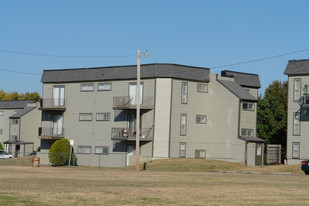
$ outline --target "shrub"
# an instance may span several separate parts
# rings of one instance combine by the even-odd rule
[[[49,154],[48,154],[50,162],[55,166],[59,166],[68,165],[69,161],[70,153],[70,145],[69,140],[65,139],[59,139],[61,140],[56,140],[49,150]],[[71,159],[72,159],[71,163],[75,162],[75,155],[73,151],[72,155]],[[73,165],[72,163],[71,165]]]
[[[4,148],[1,142],[0,143],[0,149],[3,150],[4,150]]]

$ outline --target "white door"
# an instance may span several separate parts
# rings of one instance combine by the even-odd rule
[[[137,84],[135,83],[130,83],[129,86],[129,92],[130,102],[132,105],[136,105],[137,101],[136,103],[137,89]],[[143,99],[143,84],[140,84],[140,102],[142,105]]]
[[[132,159],[133,154],[134,156],[135,147],[132,145],[128,145],[127,148],[127,161],[126,166],[129,166],[130,164],[130,159]]]
[[[57,115],[53,116],[53,135],[63,135],[63,116],[61,115]]]
[[[54,86],[53,89],[53,102],[54,106],[64,106],[64,86]]]

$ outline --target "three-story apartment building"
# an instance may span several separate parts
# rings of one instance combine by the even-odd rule
[[[290,60],[287,65],[284,74],[288,75],[288,114],[287,137],[287,158],[288,164],[300,164],[301,160],[309,159],[309,137],[309,90],[309,59],[305,60]]]
[[[140,105],[141,103],[140,124],[140,156],[142,161],[160,158],[207,158],[220,159],[252,165],[261,165],[263,157],[263,141],[256,137],[256,125],[257,91],[260,86],[258,75],[228,71],[224,71],[220,77],[216,74],[211,74],[208,68],[195,67],[173,64],[150,64],[141,66]],[[93,68],[54,70],[45,70],[42,77],[43,89],[43,101],[41,105],[42,115],[42,123],[39,129],[39,137],[41,141],[41,155],[43,163],[48,163],[47,153],[51,145],[59,138],[66,138],[74,141],[74,148],[80,165],[104,166],[115,167],[135,164],[136,93],[136,66],[114,66]]]

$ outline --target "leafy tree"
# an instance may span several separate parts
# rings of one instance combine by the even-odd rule
[[[61,166],[68,165],[69,161],[70,151],[70,144],[68,139],[62,138],[64,139],[56,140],[54,143],[51,147],[49,153],[49,159],[53,166]],[[75,160],[76,158],[74,153],[72,153],[72,160]],[[73,163],[74,161],[70,162]],[[72,163],[71,165],[73,165]]]
[[[4,148],[1,142],[0,143],[0,149],[3,150],[4,150]]]
[[[5,92],[2,90],[0,90],[0,100],[35,100],[37,103],[40,99],[40,96],[38,92],[34,92],[30,93],[31,92],[23,93],[13,92],[9,93]]]
[[[284,152],[286,147],[287,129],[287,107],[288,85],[287,81],[282,82],[278,81],[275,81],[265,90],[264,97],[260,96],[258,98],[257,124],[257,132],[258,136],[264,139],[266,143],[277,144],[281,144]]]

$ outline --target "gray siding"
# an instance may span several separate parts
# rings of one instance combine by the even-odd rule
[[[294,135],[293,133],[294,113],[300,110],[300,107],[298,103],[293,101],[294,79],[296,78],[300,78],[301,80],[301,95],[302,97],[303,93],[302,89],[305,84],[309,84],[309,76],[289,76],[288,80],[289,84],[288,89],[288,115],[287,138],[287,155],[288,163],[291,164],[300,164],[301,160],[308,159],[309,159],[309,142],[308,135],[309,137],[309,132],[308,127],[309,129],[308,112],[308,108],[303,110],[302,113],[302,119],[300,122],[300,135]],[[298,159],[294,159],[292,155],[293,150],[292,147],[293,142],[299,142],[300,144],[300,158]]]
[[[170,121],[171,117],[170,117],[172,86],[172,79],[166,78],[168,79],[156,79],[156,84],[155,107],[155,120],[154,143],[154,147],[153,156],[156,157],[169,157],[169,148],[170,130],[170,126],[171,122]]]

